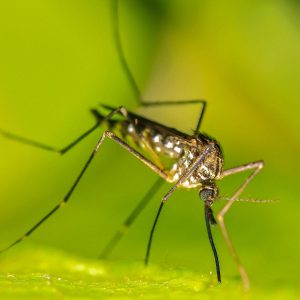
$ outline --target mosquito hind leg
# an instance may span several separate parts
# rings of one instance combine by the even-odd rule
[[[202,107],[198,119],[194,132],[196,134],[198,134],[201,123],[205,110],[206,105],[206,101],[198,99],[194,100],[177,100],[171,101],[167,100],[163,101],[146,101],[143,99],[141,91],[138,85],[130,68],[126,58],[121,40],[120,29],[119,1],[120,0],[112,0],[111,2],[112,24],[114,41],[119,60],[122,69],[130,85],[135,97],[137,104],[141,106],[147,106],[170,105],[180,105],[198,103],[202,103]]]
[[[112,26],[114,41],[120,64],[122,68],[124,73],[126,76],[134,94],[135,98],[138,103],[140,103],[141,99],[141,93],[137,83],[130,69],[127,61],[125,56],[121,40],[120,32],[119,27],[120,29],[119,6],[119,1],[117,0],[112,0],[111,3],[112,25]]]
[[[0,253],[2,253],[19,243],[29,236],[41,225],[51,216],[68,202],[69,199],[86,170],[91,162],[97,151],[102,141],[104,135],[103,135],[86,163],[84,167],[75,181],[68,192],[63,199],[39,221],[31,228],[21,237],[7,247],[1,250],[0,249]],[[115,114],[120,112],[123,108],[119,108],[114,111],[111,112],[105,117],[102,119],[109,119]]]
[[[241,172],[252,169],[253,171],[246,179],[218,214],[217,219],[221,229],[222,234],[229,250],[238,268],[243,284],[245,291],[249,290],[250,286],[250,282],[246,271],[239,258],[231,240],[224,222],[224,218],[226,214],[229,210],[235,201],[244,190],[246,187],[252,180],[260,171],[264,165],[263,161],[259,161],[247,164],[226,170],[221,174],[221,178]]]
[[[91,112],[96,118],[96,123],[90,128],[78,137],[73,141],[67,145],[61,148],[57,148],[25,137],[0,129],[0,134],[4,137],[21,143],[41,149],[49,151],[58,153],[62,155],[66,153],[73,148],[82,141],[99,127],[102,122],[104,118],[101,115],[97,114],[96,110],[91,110]]]
[[[38,222],[21,237],[4,249],[0,251],[1,253],[7,250],[20,242],[30,235],[42,224],[51,216],[62,207],[66,205],[77,186],[99,149],[102,144],[107,137],[118,143],[123,148],[129,152],[141,161],[164,179],[167,180],[168,176],[165,172],[158,167],[152,162],[119,138],[111,131],[105,131],[102,135],[92,153],[86,163],[68,192],[60,202],[49,212]],[[121,107],[109,113],[104,119],[110,119],[114,115],[118,113],[124,113],[127,111],[122,107]]]
[[[147,192],[138,204],[129,215],[123,223],[123,224],[105,247],[102,252],[99,258],[103,259],[107,257],[108,257],[122,237],[126,234],[130,227],[144,209],[147,205],[154,195],[162,185],[164,181],[160,178],[159,177]]]
[[[198,118],[197,123],[194,130],[194,134],[197,135],[199,132],[202,121],[205,111],[207,103],[205,100],[199,99],[190,99],[188,100],[172,100],[152,101],[141,101],[140,104],[142,107],[161,106],[165,106],[182,105],[197,104],[201,104],[201,106]]]

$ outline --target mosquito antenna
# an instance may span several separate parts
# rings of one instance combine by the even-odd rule
[[[207,231],[210,243],[214,256],[216,268],[218,282],[221,283],[221,277],[219,261],[217,251],[214,243],[213,238],[211,231],[210,222],[212,215],[212,213],[211,208],[207,205],[205,205],[205,218]],[[214,219],[214,218],[212,219],[213,221]]]
[[[120,31],[119,8],[119,0],[112,0],[112,24],[114,40],[119,59],[121,65],[124,72],[127,77],[133,91],[135,95],[136,100],[139,102],[143,102],[142,99],[140,90],[129,67],[127,60],[126,60],[123,48],[121,41]]]
[[[238,198],[234,200],[237,202],[241,202],[256,203],[263,204],[276,203],[280,202],[278,200],[264,199],[247,198]],[[216,199],[221,200],[229,201],[232,199],[228,197],[226,197],[221,196]]]

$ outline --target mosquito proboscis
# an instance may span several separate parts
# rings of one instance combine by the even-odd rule
[[[93,159],[100,149],[104,141],[108,139],[116,143],[131,154],[158,175],[158,178],[124,222],[120,229],[112,238],[103,250],[100,257],[105,258],[110,254],[120,239],[153,197],[164,181],[172,185],[169,191],[163,196],[151,229],[145,257],[145,264],[148,264],[154,233],[162,211],[169,198],[177,188],[198,189],[200,198],[204,204],[205,223],[209,240],[214,256],[217,276],[217,280],[221,283],[221,274],[219,260],[211,229],[211,225],[219,224],[223,236],[231,254],[238,268],[245,290],[249,289],[250,284],[248,276],[229,237],[224,221],[225,216],[235,201],[239,201],[239,197],[246,187],[264,166],[263,161],[256,161],[228,169],[223,169],[224,161],[221,147],[215,139],[200,132],[200,129],[206,106],[206,101],[199,100],[149,101],[144,100],[138,86],[126,60],[122,46],[119,28],[119,0],[112,0],[112,23],[115,43],[121,66],[135,95],[136,100],[140,106],[157,106],[201,104],[201,108],[198,119],[192,134],[188,134],[141,116],[128,110],[122,106],[116,108],[103,104],[91,111],[96,120],[94,125],[66,146],[60,149],[32,140],[4,130],[0,130],[0,134],[7,138],[45,150],[65,154],[101,125],[106,124],[108,128],[101,136],[87,161],[71,187],[61,201],[39,221],[22,236],[9,246],[2,250],[2,252],[17,244],[32,233],[52,215],[67,203]],[[217,181],[234,174],[248,170],[252,171],[251,173],[231,197],[226,199],[226,203],[215,218],[213,212],[212,207],[215,201],[220,199]],[[170,163],[166,164],[163,158],[167,158]]]

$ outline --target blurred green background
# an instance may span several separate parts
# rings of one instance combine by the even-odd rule
[[[121,35],[128,61],[145,99],[207,99],[208,108],[201,128],[221,142],[225,156],[225,168],[261,159],[265,159],[266,167],[244,192],[243,197],[280,200],[271,205],[237,203],[226,216],[229,231],[238,252],[248,271],[253,285],[264,287],[296,287],[299,283],[299,215],[298,182],[299,178],[300,46],[300,8],[297,1],[211,1],[121,0],[120,11]],[[135,109],[136,105],[132,91],[121,69],[113,40],[109,0],[22,1],[16,0],[0,2],[0,128],[55,146],[65,146],[95,122],[88,110],[101,102]],[[59,248],[89,257],[96,257],[138,201],[155,180],[157,176],[117,146],[107,142],[85,175],[66,208],[59,211],[30,237],[30,241]],[[102,128],[65,156],[61,156],[13,142],[0,137],[0,247],[5,247],[21,235],[58,203],[69,188],[85,162],[100,135]],[[204,225],[203,208],[196,191],[178,190],[170,200],[162,214],[155,237],[151,261],[155,263],[189,267],[203,273],[216,272]],[[166,184],[158,193],[110,257],[115,260],[143,260],[149,233],[161,197],[170,187]],[[238,276],[218,227],[213,230],[220,258],[223,276]],[[184,112],[180,106],[169,115],[169,122],[181,120],[176,126],[193,128],[195,110],[191,108]],[[220,182],[221,194],[230,196],[247,174],[241,174]],[[165,119],[165,112],[151,112],[150,116]],[[215,208],[220,209],[221,202]]]

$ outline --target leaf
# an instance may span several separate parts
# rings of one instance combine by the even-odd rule
[[[0,299],[130,299],[134,298],[149,299],[201,299],[222,298],[239,299],[244,296],[239,280],[227,279],[220,285],[215,282],[215,275],[204,275],[185,269],[166,266],[152,266],[145,268],[141,262],[119,262],[103,261],[79,257],[57,250],[45,248],[38,248],[30,246],[12,251],[1,256],[0,262],[1,266],[0,279]],[[255,295],[255,298],[265,299],[267,296],[273,299],[281,299],[282,295],[286,299],[289,295],[284,291],[278,294],[278,291],[271,293],[252,290],[248,296]]]

